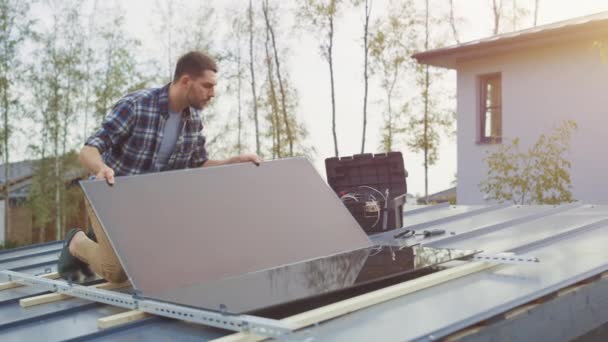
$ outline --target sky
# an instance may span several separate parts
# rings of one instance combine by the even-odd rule
[[[324,177],[324,159],[334,155],[333,138],[331,132],[331,104],[328,66],[319,53],[318,43],[312,35],[298,35],[289,31],[282,34],[295,38],[291,45],[285,66],[289,71],[299,94],[298,119],[304,122],[310,134],[310,141],[318,150],[313,164]],[[363,9],[359,8],[346,11],[336,22],[335,54],[334,59],[337,117],[337,130],[340,155],[345,156],[360,153],[361,143],[363,92],[363,54],[362,49]],[[141,40],[142,45],[138,54],[161,60],[163,52],[162,37],[158,37],[158,11],[154,5],[164,1],[133,0],[119,3],[123,7],[126,20],[127,35]],[[464,42],[490,36],[492,29],[491,0],[454,0],[460,40]],[[608,0],[540,0],[538,23],[540,25],[608,10]],[[429,169],[429,193],[440,191],[453,186],[457,162],[455,137],[444,135],[439,150],[439,161]],[[376,152],[379,146],[382,105],[378,102],[382,94],[375,80],[370,87],[366,152]],[[410,152],[402,142],[396,148],[404,154],[405,167],[408,172],[408,192],[414,194],[424,194],[423,155]],[[445,90],[444,103],[455,111],[456,76],[454,71],[449,71],[440,86]],[[235,6],[248,6],[248,0],[211,0],[220,20],[227,17],[227,11]],[[389,0],[372,0],[372,21],[384,14],[388,5]],[[449,0],[430,0],[431,6],[436,13],[446,14],[449,10]],[[405,84],[405,93],[410,97],[416,97],[419,91]],[[286,29],[293,27],[290,17],[286,17],[281,24]],[[533,0],[517,0],[519,4],[532,8]],[[532,25],[531,18],[519,24],[518,30]],[[294,0],[285,0],[281,5],[288,6],[294,5]],[[198,2],[186,0],[176,0],[191,5]],[[453,42],[452,37],[445,37],[446,41]],[[510,31],[509,22],[503,22]],[[223,81],[220,69],[219,80]],[[219,27],[218,32],[226,28]]]

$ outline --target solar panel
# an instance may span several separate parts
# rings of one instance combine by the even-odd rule
[[[184,170],[117,178],[114,187],[107,186],[104,181],[82,181],[82,187],[134,287],[145,295],[153,295],[208,282],[348,251],[369,247],[371,243],[354,219],[308,161],[302,157],[261,163],[259,167],[249,164],[241,164]]]
[[[169,290],[146,296],[153,299],[230,313],[243,313],[275,308],[300,300],[325,296],[411,273],[418,272],[448,261],[473,255],[476,251],[439,249],[418,246],[394,251],[390,247],[374,248],[365,248],[352,251],[241,275]]]
[[[346,289],[424,268],[459,257],[470,255],[471,251],[446,251],[419,247],[397,250],[387,247],[374,247],[351,215],[306,159],[295,158],[261,163],[259,167],[243,164],[175,171],[117,178],[114,187],[109,187],[104,181],[83,181],[81,185],[135,289],[144,297],[189,306],[233,313],[251,312]]]

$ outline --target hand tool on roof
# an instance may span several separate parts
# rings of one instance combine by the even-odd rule
[[[446,233],[446,231],[442,229],[438,229],[426,230],[419,232],[415,231],[417,230],[407,229],[393,236],[395,239],[400,238],[406,239],[409,238],[416,236],[422,236],[425,238],[442,235]]]

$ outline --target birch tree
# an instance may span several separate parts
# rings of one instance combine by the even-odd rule
[[[309,30],[309,32],[316,32],[320,38],[320,46],[321,54],[329,66],[330,80],[332,117],[332,131],[335,156],[339,156],[339,151],[336,127],[336,111],[333,52],[334,48],[335,21],[339,14],[342,6],[342,1],[338,0],[299,0],[298,16]]]
[[[113,15],[108,22],[103,25],[99,32],[100,41],[97,50],[99,57],[99,62],[94,73],[95,80],[94,85],[94,110],[96,126],[98,126],[116,101],[126,94],[137,89],[145,88],[147,80],[137,69],[137,62],[132,49],[141,46],[140,42],[125,35],[125,19],[118,8],[113,8]]]
[[[233,36],[232,36],[234,43],[234,60],[235,70],[234,77],[237,81],[236,87],[237,99],[237,141],[234,147],[236,153],[241,154],[244,152],[246,144],[244,142],[244,136],[243,101],[243,85],[245,69],[244,68],[243,50],[242,48],[244,40],[243,41],[245,30],[244,32],[245,23],[239,15],[233,19]]]
[[[409,56],[416,50],[417,31],[417,21],[415,16],[414,3],[410,0],[403,1],[390,1],[386,17],[380,18],[375,21],[372,31],[370,45],[371,68],[373,75],[379,79],[383,95],[382,102],[384,106],[381,134],[380,150],[388,152],[393,151],[399,136],[403,139],[403,134],[406,130],[406,121],[410,105],[407,100],[403,100],[404,96],[402,84],[408,70],[413,70],[413,64]]]
[[[456,25],[456,20],[454,12],[454,0],[449,0],[450,7],[449,20],[450,26],[452,31],[453,37],[456,43],[456,44],[460,44],[460,41],[459,36]]]
[[[363,121],[361,149],[361,153],[364,153],[366,140],[367,120],[368,90],[369,92],[369,58],[370,42],[369,44],[370,36],[370,27],[369,29],[373,0],[353,0],[354,6],[359,6],[363,4],[364,12],[363,39],[363,75],[364,85],[363,108]]]
[[[281,2],[275,1],[263,0],[261,16],[265,24],[265,34],[266,38],[265,49],[266,56],[265,63],[267,74],[266,78],[264,103],[268,111],[269,130],[267,135],[273,138],[271,153],[275,158],[299,156],[307,156],[311,158],[314,154],[314,150],[307,142],[308,133],[303,123],[299,122],[297,117],[298,107],[298,94],[293,84],[287,67],[290,55],[288,41],[286,37],[290,33],[288,29],[282,28],[280,18],[287,16],[285,9],[280,7]]]
[[[417,70],[417,83],[421,89],[422,115],[412,115],[410,118],[408,132],[409,138],[406,144],[414,151],[424,153],[425,193],[425,202],[428,203],[428,183],[429,185],[428,173],[429,167],[435,164],[438,159],[438,149],[440,142],[440,133],[445,130],[447,131],[451,125],[453,118],[446,112],[441,110],[435,96],[431,92],[431,87],[435,80],[428,65],[418,65]],[[429,0],[425,0],[424,20],[422,29],[423,35],[422,46],[424,51],[430,50],[431,36],[431,21],[429,4]],[[433,20],[432,24],[435,28],[437,25]]]
[[[365,150],[366,133],[367,123],[367,111],[369,84],[369,26],[371,14],[372,5],[371,0],[365,0],[365,13],[364,36],[364,83],[363,118],[363,123],[362,142],[361,153],[363,154]]]
[[[97,36],[97,29],[95,20],[97,15],[98,5],[98,0],[93,0],[92,9],[88,17],[87,29],[86,33],[87,39],[84,45],[84,62],[85,68],[84,72],[85,76],[84,94],[84,98],[82,111],[84,116],[83,121],[83,127],[82,138],[84,144],[89,135],[89,121],[91,117],[93,97],[93,88],[95,83],[92,81],[97,59],[94,46]]]
[[[512,31],[518,30],[521,26],[521,22],[527,19],[530,13],[527,4],[523,5],[517,0],[492,0],[493,28],[493,34],[495,35],[507,31],[503,23],[505,19],[510,22]],[[536,11],[537,7],[535,7],[535,12],[534,25],[536,25]]]
[[[499,33],[501,16],[502,16],[503,6],[503,0],[492,0],[492,9],[494,22],[493,29],[493,34],[496,35]]]
[[[258,103],[256,79],[255,75],[255,71],[254,38],[254,13],[253,4],[252,0],[250,0],[248,10],[248,18],[249,20],[248,24],[249,38],[249,68],[251,84],[252,98],[253,117],[254,121],[255,131],[256,153],[261,156],[262,155],[260,143],[260,127],[259,122]]]
[[[247,61],[248,39],[249,32],[248,29],[248,8],[241,8],[236,6],[227,10],[226,17],[226,22],[230,22],[230,28],[224,40],[225,44],[225,51],[221,53],[224,57],[223,75],[227,80],[226,95],[230,100],[230,113],[236,112],[236,117],[230,116],[226,123],[224,132],[234,132],[227,141],[223,149],[227,151],[227,155],[241,154],[248,151],[247,135],[246,125],[248,121],[245,114],[247,113],[246,102]]]
[[[511,6],[512,4],[511,14],[512,30],[515,31],[520,29],[522,21],[527,19],[530,13],[530,11],[527,6],[523,6],[516,0],[512,0]],[[536,18],[534,18],[534,22],[536,21]],[[534,27],[536,24],[534,23]]]
[[[269,133],[266,135],[272,138],[272,143],[271,154],[273,159],[280,158],[282,157],[282,138],[281,119],[279,115],[279,108],[274,75],[274,64],[272,60],[270,31],[266,25],[265,30],[265,34],[266,38],[264,47],[265,47],[266,84],[265,99],[264,103],[268,109],[267,120],[269,123]]]
[[[281,60],[279,57],[279,50],[277,44],[277,40],[274,28],[276,20],[271,20],[270,15],[269,0],[264,0],[262,4],[265,23],[266,23],[266,28],[269,35],[272,48],[273,60],[279,86],[281,105],[281,111],[287,139],[289,146],[289,156],[294,156],[294,144],[295,138],[293,130],[290,120],[288,116],[286,103],[287,101],[286,97],[287,95],[284,83],[284,78],[281,74]]]
[[[4,224],[6,237],[10,237],[10,150],[13,134],[13,127],[22,116],[22,104],[19,99],[17,89],[19,84],[23,81],[24,66],[20,53],[27,39],[31,37],[30,27],[33,23],[29,16],[30,1],[0,0],[0,107],[2,118],[2,129],[0,133],[2,150],[0,149],[4,165]]]
[[[39,48],[36,52],[36,65],[32,70],[32,80],[35,84],[35,91],[36,103],[41,105],[38,111],[37,116],[41,132],[40,136],[41,140],[37,149],[40,160],[39,164],[51,163],[53,167],[38,165],[34,178],[34,182],[49,182],[52,186],[52,190],[37,194],[42,197],[47,196],[52,196],[53,209],[50,216],[43,221],[52,220],[55,224],[55,238],[59,240],[63,236],[65,219],[67,214],[65,197],[64,176],[67,171],[66,164],[63,157],[73,145],[71,128],[77,119],[76,110],[81,104],[80,90],[84,76],[82,57],[84,36],[79,14],[82,1],[69,2],[49,1],[47,4],[52,15],[50,28],[40,35]],[[39,171],[52,169],[50,176]]]

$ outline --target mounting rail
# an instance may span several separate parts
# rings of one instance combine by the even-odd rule
[[[37,276],[5,270],[0,273],[8,276],[9,281],[31,286],[71,296],[124,308],[141,311],[160,316],[236,331],[248,332],[257,335],[277,338],[293,332],[296,328],[291,324],[277,320],[242,314],[228,314],[167,303],[146,299],[133,295],[72,284],[62,281],[43,278]]]

